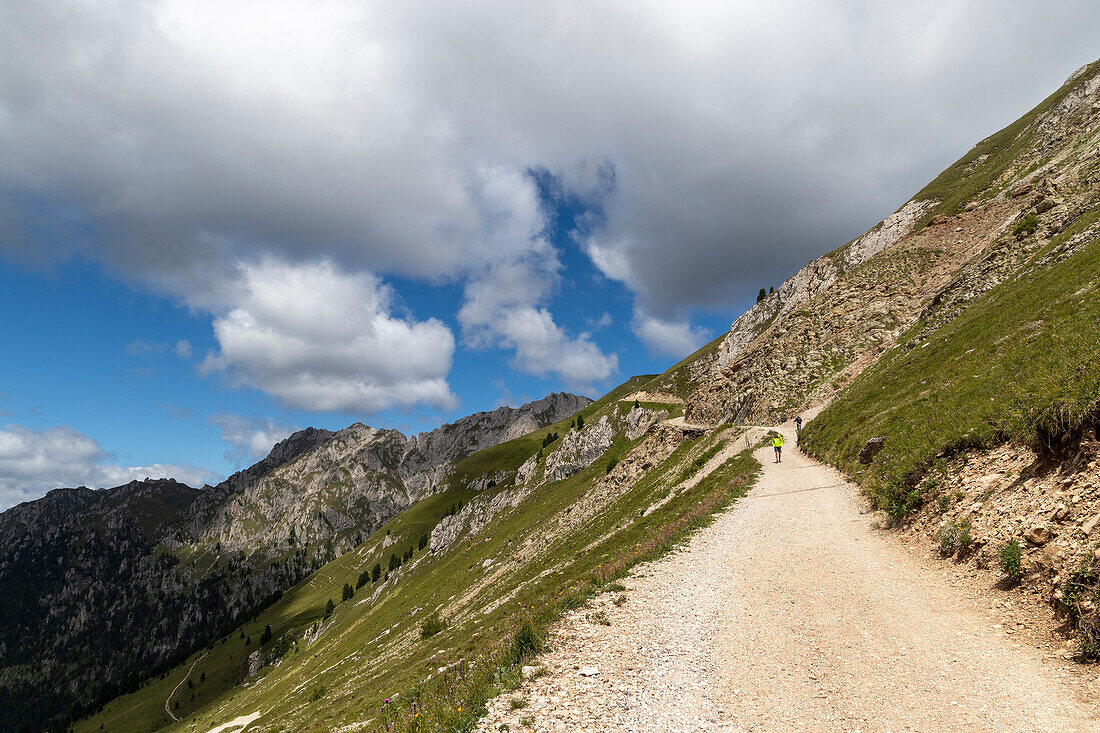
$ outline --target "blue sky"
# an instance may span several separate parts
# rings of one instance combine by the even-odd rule
[[[310,425],[338,429],[356,420],[415,433],[468,413],[568,390],[596,396],[633,374],[660,371],[723,331],[763,287],[777,285],[804,263],[863,232],[895,209],[978,140],[1018,117],[1097,55],[1098,4],[1077,0],[1048,5],[993,0],[685,2],[661,4],[298,0],[117,0],[109,4],[17,2],[5,3],[0,29],[0,505],[0,509],[62,485],[109,486],[150,475],[211,482],[256,459],[293,429]]]

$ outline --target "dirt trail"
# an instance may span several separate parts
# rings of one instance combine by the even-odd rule
[[[171,709],[170,704],[171,700],[182,686],[186,683],[198,662],[202,660],[209,652],[203,652],[192,664],[187,673],[167,697],[164,703],[165,710],[172,720],[178,722],[179,718],[175,716]]]
[[[541,660],[550,674],[526,682],[522,690],[495,700],[479,730],[544,731],[762,731],[785,730],[840,731],[1100,731],[1100,715],[1084,699],[1096,674],[1005,636],[981,596],[955,586],[889,536],[871,529],[869,515],[861,514],[857,490],[834,471],[796,452],[793,429],[783,427],[787,440],[782,464],[774,464],[771,447],[756,452],[765,469],[754,490],[674,555],[643,567],[627,581],[626,603],[617,608],[606,595],[595,608],[572,611],[553,635],[550,652]],[[510,711],[516,697],[524,697],[526,706]]]

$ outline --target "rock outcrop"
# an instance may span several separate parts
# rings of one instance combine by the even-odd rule
[[[558,481],[569,477],[590,465],[604,453],[612,444],[614,437],[614,431],[606,415],[595,424],[588,425],[578,432],[575,428],[565,435],[560,448],[547,456],[545,473],[549,481]]]

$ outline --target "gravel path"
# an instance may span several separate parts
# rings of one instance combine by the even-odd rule
[[[551,637],[551,651],[539,659],[547,673],[526,681],[521,689],[492,702],[479,730],[592,731],[933,731],[1100,731],[1100,716],[1084,699],[1095,674],[1004,636],[985,599],[946,581],[944,575],[905,550],[890,536],[871,530],[869,515],[861,514],[857,492],[838,473],[797,453],[791,429],[788,437],[783,464],[774,464],[770,447],[756,452],[766,470],[753,490],[678,553],[642,567],[627,580],[622,606],[615,605],[616,594],[604,594],[592,607],[568,613]]]

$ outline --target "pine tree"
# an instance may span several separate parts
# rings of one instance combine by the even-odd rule
[[[426,548],[429,542],[429,536],[426,532],[425,534],[423,534],[418,543],[418,549],[422,550]]]
[[[331,598],[327,601],[323,617],[324,619],[328,619],[333,613],[335,604]]]
[[[584,426],[584,421],[583,414],[578,414],[576,422],[578,431],[583,430]]]
[[[260,645],[263,646],[267,644],[272,638],[272,633],[270,625],[266,625],[260,639]]]
[[[381,576],[381,567],[380,563],[376,563],[376,565],[372,568],[371,573],[371,579],[372,583],[378,581]]]
[[[351,585],[347,583],[345,583],[342,590],[342,602],[345,602],[351,599],[354,595],[354,591]]]
[[[761,288],[758,294],[756,301],[758,303],[764,300],[767,296],[767,292],[765,288]]]

